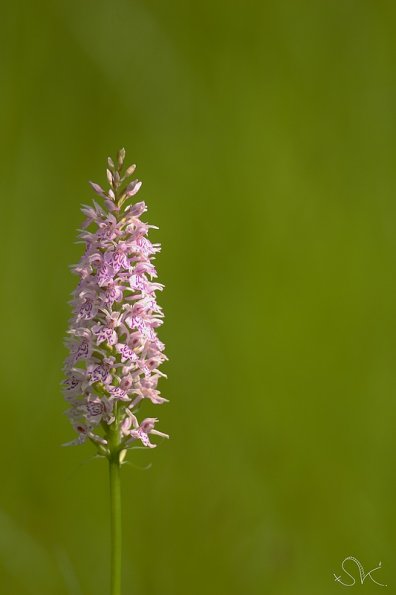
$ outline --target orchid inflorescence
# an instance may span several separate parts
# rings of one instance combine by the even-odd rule
[[[99,454],[110,457],[114,443],[120,453],[139,442],[145,447],[154,448],[149,435],[169,436],[155,429],[157,418],[148,417],[139,422],[136,416],[138,408],[144,399],[158,405],[168,401],[161,396],[157,386],[159,378],[165,375],[158,369],[166,359],[164,345],[158,338],[156,330],[162,323],[163,313],[156,301],[156,291],[163,290],[163,285],[152,280],[158,276],[152,262],[161,247],[146,238],[150,228],[154,227],[140,220],[147,208],[144,202],[130,203],[142,185],[138,180],[128,181],[135,171],[135,164],[124,169],[125,149],[118,152],[116,163],[109,157],[107,173],[109,187],[107,191],[97,184],[90,181],[91,187],[104,202],[104,208],[94,201],[92,206],[83,205],[82,210],[86,218],[78,238],[87,246],[80,262],[71,269],[81,278],[71,300],[73,311],[66,340],[70,353],[65,364],[64,393],[70,406],[67,413],[78,436],[71,444],[79,444],[88,439],[96,445]]]

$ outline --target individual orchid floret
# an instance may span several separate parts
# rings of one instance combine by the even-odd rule
[[[155,430],[155,425],[159,420],[156,418],[147,418],[142,421],[140,425],[135,415],[134,415],[127,409],[127,416],[122,425],[122,433],[125,435],[130,437],[127,443],[131,443],[138,439],[143,445],[150,448],[155,448],[156,444],[150,443],[149,434],[157,435],[166,438],[170,437],[166,434]]]

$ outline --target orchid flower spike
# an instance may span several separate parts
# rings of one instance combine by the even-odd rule
[[[147,209],[144,202],[131,203],[142,184],[137,179],[130,181],[136,166],[124,167],[125,150],[121,149],[115,161],[109,158],[107,173],[108,189],[102,188],[98,183],[89,183],[103,205],[82,206],[85,219],[78,237],[86,249],[79,263],[71,268],[80,277],[71,302],[73,312],[66,341],[70,353],[65,364],[64,394],[69,406],[67,414],[78,437],[68,444],[80,444],[89,439],[97,448],[98,453],[109,458],[126,450],[136,442],[148,448],[157,446],[148,439],[148,434],[169,438],[154,428],[158,418],[144,418],[139,424],[137,410],[145,400],[157,405],[167,401],[157,389],[159,378],[165,374],[158,369],[167,358],[164,353],[164,345],[157,336],[157,328],[163,323],[163,313],[156,300],[156,292],[163,289],[163,285],[155,281],[157,274],[153,261],[161,246],[150,241],[147,236],[151,226],[140,219]]]

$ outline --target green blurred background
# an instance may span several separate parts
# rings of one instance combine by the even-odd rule
[[[173,438],[154,452],[137,452],[124,472],[124,595],[324,595],[342,592],[332,576],[346,556],[355,555],[368,571],[382,561],[383,569],[373,576],[396,593],[396,484],[395,479],[396,421],[396,67],[396,3],[383,0],[294,1],[154,0],[47,0],[2,5],[0,103],[2,215],[2,404],[0,518],[0,595],[108,595],[109,537],[107,468],[105,462],[93,459],[91,446],[63,450],[60,445],[73,437],[60,391],[69,295],[76,282],[67,267],[78,260],[82,247],[73,243],[82,218],[78,206],[92,198],[87,179],[104,183],[106,157],[125,145],[128,162],[137,162],[150,222],[161,228],[152,235],[164,245],[157,267],[167,290],[160,298],[167,316],[161,334],[170,357],[162,390],[172,403],[152,411]],[[382,590],[368,579],[354,590],[375,594]]]

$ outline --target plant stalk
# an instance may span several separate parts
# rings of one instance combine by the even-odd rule
[[[120,465],[120,459],[119,452],[115,452],[109,459],[110,485],[111,521],[111,595],[121,595],[122,543],[121,505]]]

